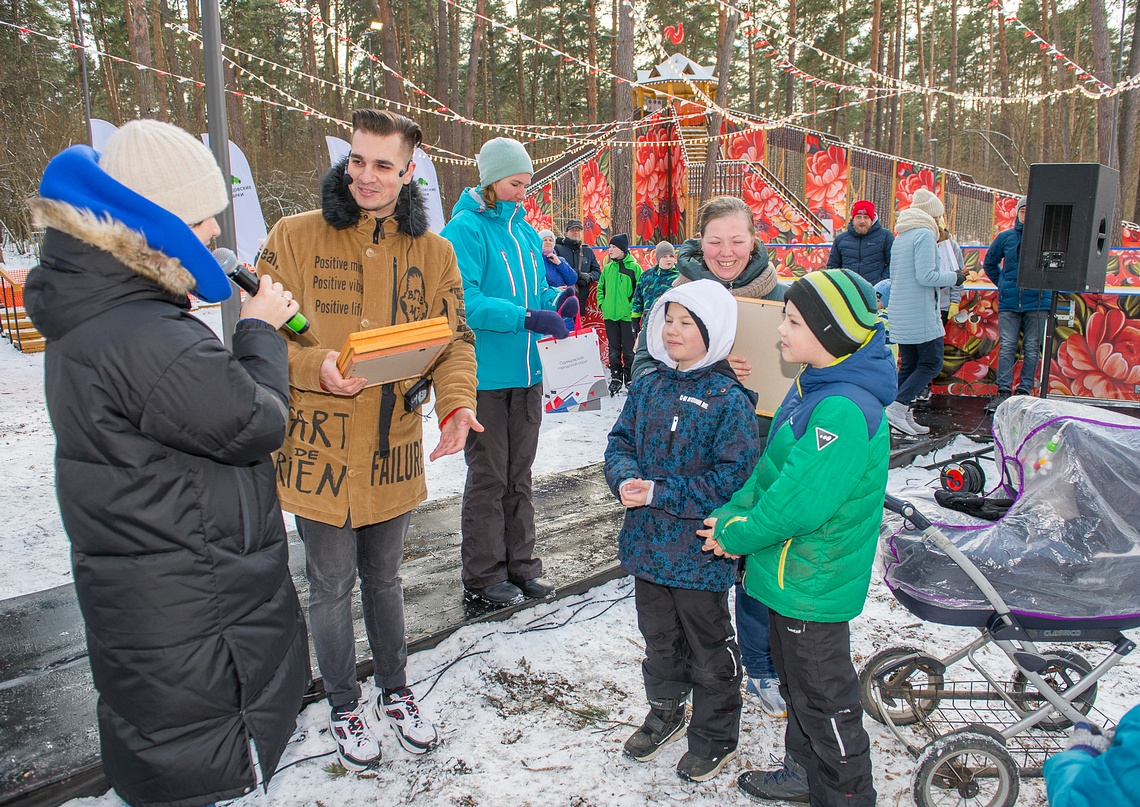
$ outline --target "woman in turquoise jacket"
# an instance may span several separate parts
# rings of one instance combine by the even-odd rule
[[[462,578],[469,598],[496,606],[551,595],[554,589],[540,579],[543,565],[536,555],[531,469],[536,453],[542,412],[541,369],[536,342],[546,336],[567,337],[563,316],[575,317],[578,304],[571,289],[561,295],[546,282],[539,233],[524,219],[523,201],[534,167],[521,142],[498,137],[485,143],[479,154],[480,187],[464,189],[442,234],[454,246],[463,282],[466,323],[474,332],[477,367],[477,418],[485,430],[470,432],[464,449],[468,470],[462,509]]]
[[[1078,723],[1074,730],[1067,750],[1048,759],[1043,769],[1047,787],[1048,802],[1051,807],[1140,807],[1140,705],[1132,708],[1121,720],[1112,735],[1093,735],[1085,725]]]

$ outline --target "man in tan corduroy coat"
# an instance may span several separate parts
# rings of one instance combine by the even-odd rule
[[[476,366],[473,335],[465,321],[462,280],[451,244],[428,230],[424,202],[413,179],[413,153],[422,136],[418,124],[389,111],[356,110],[352,146],[348,160],[333,167],[322,184],[322,209],[280,219],[271,231],[257,263],[293,293],[312,327],[289,341],[290,409],[286,441],[275,457],[281,507],[293,513],[306,550],[307,575],[310,583],[309,627],[331,709],[330,728],[343,766],[357,772],[377,766],[381,748],[369,720],[388,724],[405,750],[421,755],[437,744],[436,730],[420,712],[406,680],[406,647],[403,596],[399,572],[411,510],[426,498],[421,412],[404,397],[417,379],[364,389],[364,378],[345,379],[336,367],[337,353],[352,332],[446,315],[454,337],[431,372],[442,438],[428,460],[460,451],[470,430],[483,431],[475,417]],[[358,574],[361,581],[363,614],[380,692],[373,709],[367,709],[357,680],[351,597]]]

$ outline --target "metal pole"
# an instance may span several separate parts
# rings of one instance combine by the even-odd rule
[[[93,145],[93,134],[91,120],[91,113],[85,40],[83,28],[83,12],[81,0],[76,0],[77,19],[76,28],[78,35],[78,44],[80,48],[80,59],[82,83],[82,88],[88,143]]]
[[[209,143],[226,182],[227,192],[231,198],[231,203],[219,217],[220,235],[217,240],[218,245],[236,251],[237,247],[230,178],[229,145],[223,68],[222,61],[219,0],[201,0],[201,13]],[[232,347],[232,334],[240,313],[240,296],[235,294],[221,304],[224,340],[227,347]]]

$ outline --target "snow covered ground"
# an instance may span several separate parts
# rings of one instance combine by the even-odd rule
[[[326,729],[327,706],[320,702],[302,712],[297,733],[267,794],[256,793],[233,803],[242,807],[358,804],[485,805],[571,805],[575,807],[680,803],[695,805],[752,804],[733,784],[742,769],[770,767],[770,755],[782,755],[783,722],[765,717],[754,701],[746,697],[740,760],[705,785],[681,782],[673,771],[686,743],[675,743],[652,763],[638,764],[621,756],[622,743],[640,722],[646,710],[639,669],[644,647],[637,629],[630,581],[623,578],[573,598],[539,605],[504,622],[465,627],[437,647],[409,658],[409,673],[426,713],[436,720],[443,744],[422,759],[403,752],[390,733],[381,734],[386,762],[373,774],[346,774],[335,763]],[[0,502],[6,528],[0,533],[0,599],[70,582],[68,548],[54,499],[52,461],[54,439],[42,400],[42,354],[23,356],[4,343],[0,344],[0,463],[6,472]],[[853,622],[853,651],[857,665],[882,647],[909,643],[943,653],[973,637],[970,631],[923,623],[896,603],[876,576],[864,614]],[[604,402],[602,411],[544,418],[536,476],[601,461],[606,435],[624,398]],[[882,805],[907,805],[914,762],[884,727],[868,718],[876,783]],[[1103,681],[1096,706],[1116,718],[1140,700],[1140,660],[1129,659]],[[428,481],[433,497],[460,493],[466,470],[460,455],[428,465]],[[962,438],[937,456],[891,472],[891,491],[930,484],[937,474],[917,466],[975,446]],[[1018,805],[1046,805],[1041,780],[1025,780]],[[122,802],[110,792],[100,798],[70,801],[71,807],[118,807]],[[991,669],[1000,680],[1012,674],[1010,663],[1001,659]],[[428,446],[434,446],[437,436],[433,417],[425,425]],[[202,317],[217,326],[218,309],[205,309]],[[1100,648],[1080,649],[1098,661]]]

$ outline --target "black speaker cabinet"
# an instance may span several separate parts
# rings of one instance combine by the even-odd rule
[[[1018,275],[1018,288],[1070,292],[1098,293],[1104,291],[1111,237],[1114,226],[1113,218],[1120,172],[1097,163],[1052,163],[1031,165]]]

